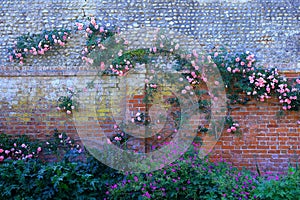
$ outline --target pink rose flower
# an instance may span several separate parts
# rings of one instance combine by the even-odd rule
[[[37,152],[41,152],[42,150],[41,146],[40,148],[39,146],[37,149]]]
[[[112,144],[111,140],[108,138],[107,139],[107,144]]]
[[[187,90],[190,90],[192,88],[189,86],[185,86],[186,91]]]
[[[117,141],[121,141],[121,138],[116,136],[114,139]]]
[[[194,57],[198,58],[198,55],[196,50],[193,50],[192,53]]]
[[[246,64],[243,62],[240,63],[242,67],[243,66]]]
[[[228,130],[227,128],[227,132],[230,133],[233,131],[229,128]]]
[[[105,63],[103,62],[101,62],[100,66],[101,70],[104,70],[105,68]]]
[[[4,160],[4,156],[0,156],[0,162],[3,162]]]
[[[5,151],[2,149],[0,149],[0,153],[3,153]]]
[[[5,154],[9,154],[11,152],[9,150],[5,150]]]
[[[71,111],[69,110],[66,111],[67,114],[71,114]]]
[[[236,131],[236,127],[232,126],[231,129],[232,131]]]
[[[13,56],[11,54],[9,57],[10,62],[14,61],[13,60]]]
[[[122,55],[122,51],[121,49],[118,53],[118,55],[120,58],[123,54]]]
[[[234,60],[237,62],[241,61],[240,60],[240,58],[238,57]]]
[[[197,76],[195,72],[193,71],[192,70],[191,74],[193,77],[194,78],[198,77]]]
[[[104,27],[100,27],[99,32],[100,30],[100,33],[104,32]]]

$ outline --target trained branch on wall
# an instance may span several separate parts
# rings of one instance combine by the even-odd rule
[[[123,50],[128,43],[126,39],[116,40],[113,36],[119,33],[117,28],[108,28],[102,23],[97,23],[95,17],[90,17],[87,23],[76,22],[76,31],[85,31],[87,40],[85,46],[82,51],[82,59],[88,63],[98,67],[105,73],[110,75],[125,76],[130,69],[134,68],[137,63],[149,63],[155,56],[163,54],[171,57],[174,64],[175,69],[182,72],[183,77],[190,83],[180,90],[182,94],[192,94],[191,88],[194,88],[201,84],[206,84],[206,79],[203,73],[203,66],[198,65],[197,61],[199,55],[194,49],[191,54],[183,56],[181,53],[175,53],[179,48],[179,44],[171,43],[164,44],[165,35],[161,35],[156,42],[156,46],[149,49]],[[256,60],[254,54],[249,52],[232,54],[225,49],[221,48],[210,52],[210,56],[205,56],[205,58],[214,62],[218,68],[222,76],[227,92],[227,96],[229,100],[228,104],[245,104],[253,97],[262,102],[274,95],[279,101],[283,110],[291,110],[298,111],[300,108],[300,78],[288,81],[284,76],[280,75],[276,68],[264,69],[266,68],[256,66]],[[69,30],[54,30],[52,31],[45,31],[41,34],[29,34],[19,37],[14,48],[11,49],[9,57],[11,61],[16,60],[22,63],[24,59],[28,54],[37,55],[42,55],[54,45],[64,46],[70,32]],[[157,89],[160,83],[156,80],[147,80],[146,87],[147,94],[145,98],[150,98]],[[226,120],[228,127],[227,132],[238,132],[239,125],[229,115]],[[95,49],[104,55],[117,54],[111,63],[106,63],[94,54]],[[66,108],[66,113],[71,114],[72,108],[67,109],[65,105],[70,105],[70,98],[65,101],[61,99],[59,109]],[[106,46],[106,42],[112,38],[113,48],[109,49],[112,46]],[[201,101],[198,106],[201,107],[203,102]]]
[[[9,50],[9,59],[11,62],[16,61],[22,64],[29,55],[44,55],[44,54],[55,46],[61,46],[59,47],[64,47],[71,32],[71,31],[67,29],[56,29],[49,31],[45,30],[40,34],[34,34],[30,33],[22,35],[23,36],[18,37],[14,47],[10,49]]]

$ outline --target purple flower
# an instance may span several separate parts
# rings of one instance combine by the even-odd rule
[[[110,187],[113,189],[117,188],[117,184],[115,184]]]
[[[151,197],[151,195],[147,192],[142,196],[144,196],[150,199]]]

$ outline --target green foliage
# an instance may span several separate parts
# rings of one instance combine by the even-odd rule
[[[288,175],[285,176],[280,178],[278,177],[270,180],[263,178],[260,183],[254,192],[255,196],[259,199],[272,200],[279,200],[283,199],[290,200],[295,200],[300,197],[300,171],[290,167]]]
[[[72,114],[73,110],[78,109],[78,105],[79,106],[76,100],[74,100],[74,99],[77,94],[72,88],[67,88],[66,91],[66,96],[61,96],[59,97],[57,102],[58,102],[57,110],[60,111],[66,112],[66,114]]]
[[[112,170],[104,166],[99,162],[91,160],[89,163],[79,162],[64,162],[66,161],[55,163],[43,163],[36,161],[31,161],[27,162],[21,161],[13,161],[0,165],[0,187],[1,191],[0,198],[15,199],[74,199],[103,199],[106,184],[108,184],[113,180],[117,182],[118,180],[118,175]],[[116,176],[110,176],[112,172]]]
[[[80,160],[72,161],[65,159],[59,162],[42,162],[38,160],[7,160],[0,165],[0,199],[107,199],[210,199],[284,199],[295,199],[300,195],[299,182],[299,172],[291,168],[288,175],[277,180],[273,180],[258,178],[251,172],[245,169],[239,170],[233,167],[222,159],[212,162],[207,159],[200,159],[196,152],[192,148],[176,161],[161,169],[147,174],[141,173],[129,173],[121,174],[103,164],[87,154],[86,160]],[[65,135],[57,132],[57,136],[66,139]]]

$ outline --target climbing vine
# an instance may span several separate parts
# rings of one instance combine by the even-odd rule
[[[56,29],[54,30],[48,31],[46,30],[39,34],[33,33],[35,34],[29,33],[25,34],[17,38],[17,40],[15,43],[14,47],[9,49],[9,59],[11,62],[16,61],[20,63],[21,64],[23,64],[26,58],[31,55],[35,56],[38,55],[44,55],[44,54],[55,46],[63,47],[66,43],[69,38],[71,31],[67,29]]]
[[[96,66],[106,75],[125,76],[128,71],[134,68],[139,63],[149,63],[160,55],[168,55],[173,62],[173,68],[181,73],[189,84],[186,85],[180,89],[182,94],[192,95],[198,95],[199,101],[199,109],[210,109],[210,101],[201,98],[201,91],[199,90],[194,94],[193,89],[202,84],[206,84],[207,80],[203,71],[203,66],[199,66],[199,53],[195,50],[188,54],[182,54],[179,50],[179,44],[172,42],[165,43],[167,37],[162,33],[156,40],[156,45],[148,49],[124,50],[128,42],[125,38],[118,39],[114,36],[120,33],[116,27],[107,28],[102,22],[97,22],[95,18],[91,17],[87,23],[83,22],[76,22],[76,31],[84,31],[87,39],[82,51],[82,59],[89,64]],[[229,109],[231,104],[245,104],[253,98],[261,102],[265,101],[273,96],[277,98],[283,110],[293,110],[298,111],[300,107],[300,78],[288,81],[284,76],[280,75],[278,70],[275,68],[266,69],[262,67],[256,66],[256,59],[255,55],[249,52],[237,53],[231,53],[224,48],[220,48],[210,52],[208,56],[201,57],[209,64],[211,60],[218,68],[222,76],[225,87],[226,86]],[[9,57],[11,61],[16,60],[22,63],[28,54],[37,55],[42,55],[49,50],[55,45],[64,46],[71,30],[60,29],[62,30],[45,31],[40,34],[29,34],[18,37],[15,47],[11,49]],[[145,80],[145,101],[150,103],[153,96],[158,90],[161,83],[153,75],[152,78]],[[73,94],[60,98],[58,108],[70,114],[74,109]],[[239,133],[239,125],[229,114],[226,119],[227,128],[227,132],[232,133]],[[142,113],[132,118],[134,123],[141,123],[147,120],[147,114]],[[111,63],[104,63],[103,58],[111,53],[116,54]],[[117,133],[120,134],[112,139],[116,143],[124,142],[122,133]],[[96,50],[100,52],[100,57],[93,55]],[[207,129],[204,127],[200,127],[200,132]],[[216,79],[215,86],[220,83]],[[155,74],[152,69],[151,74]]]

